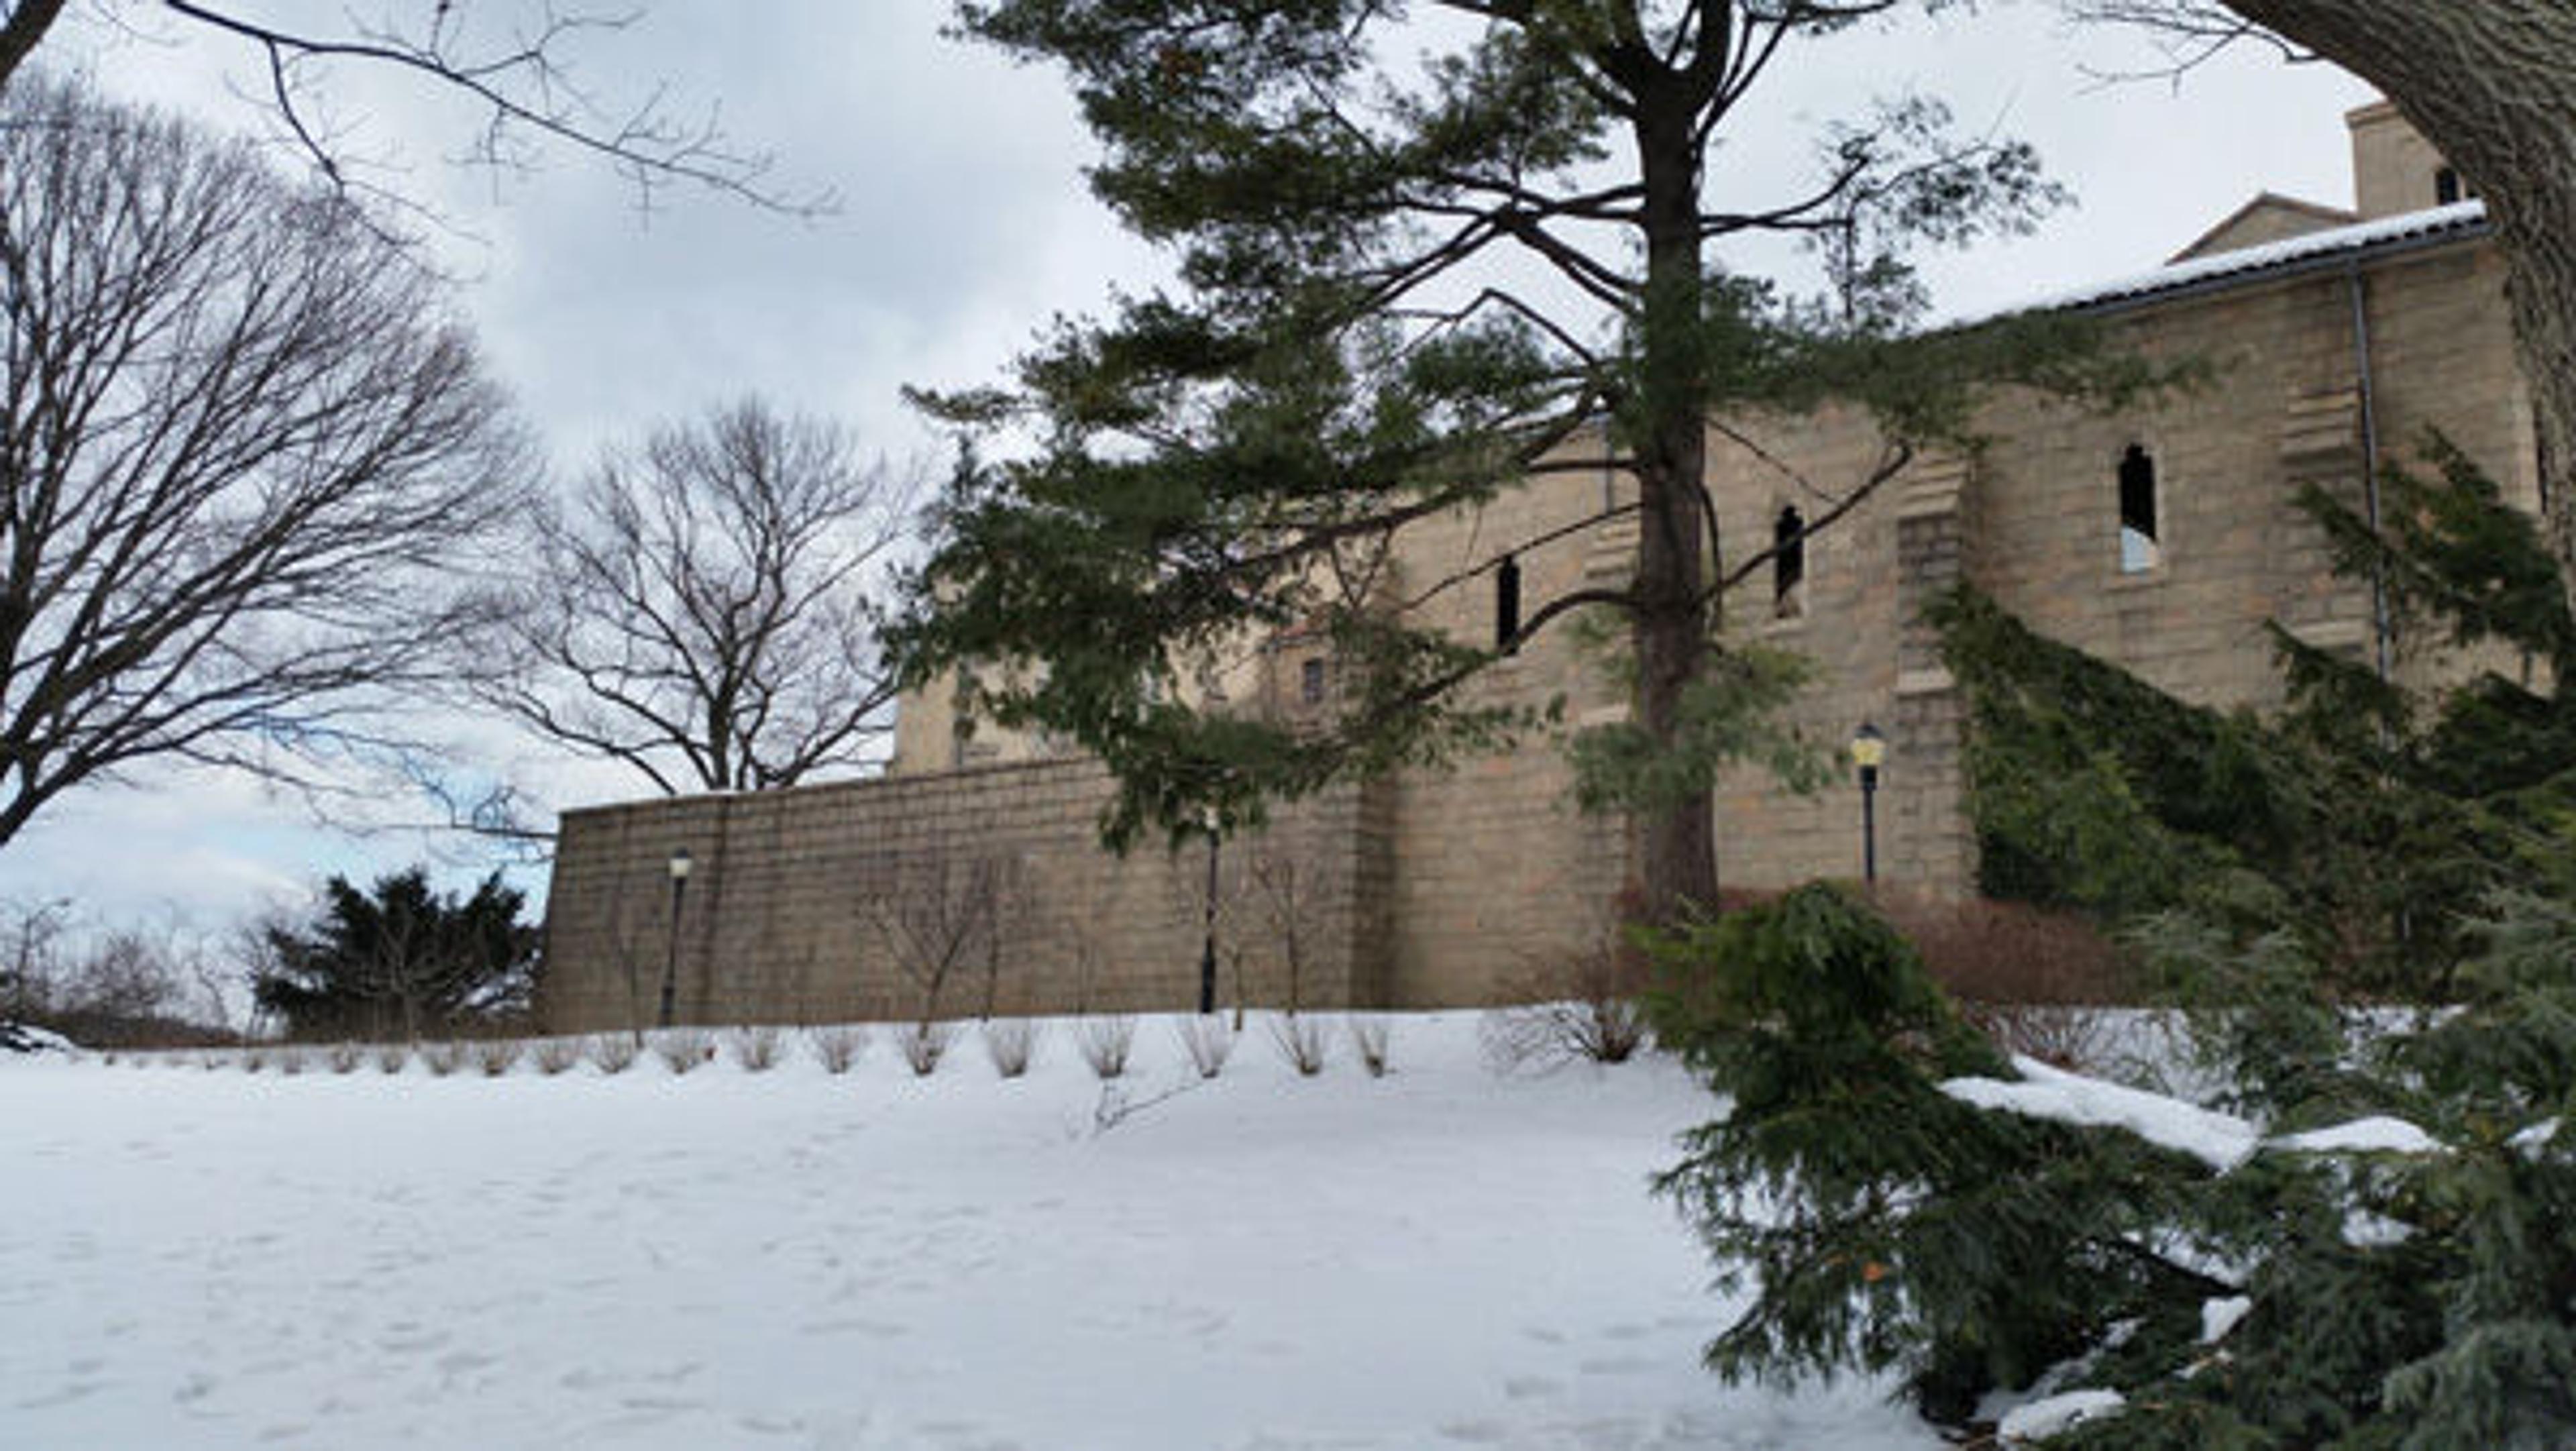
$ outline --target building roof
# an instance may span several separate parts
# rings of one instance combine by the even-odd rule
[[[2283,239],[2350,225],[2362,220],[2358,213],[2347,208],[2330,207],[2265,190],[2246,202],[2166,260],[2168,266],[2244,248],[2230,240],[2235,233],[2252,226],[2267,225],[2279,228]]]
[[[2032,300],[2016,310],[2114,311],[2173,298],[2340,267],[2381,256],[2474,240],[2491,233],[2484,202],[2474,200],[2342,226],[2229,252],[2182,261],[2139,274]]]
[[[2107,313],[2319,271],[2338,269],[2380,257],[2483,239],[2492,232],[2483,200],[2473,200],[2340,227],[2168,265],[2123,278],[2085,285],[1961,319],[1952,326],[1966,326],[2015,313],[2059,310]]]

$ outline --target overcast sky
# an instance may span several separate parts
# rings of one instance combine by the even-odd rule
[[[1059,77],[941,37],[946,0],[768,0],[739,5],[658,0],[634,29],[576,52],[591,89],[631,100],[668,81],[676,114],[718,104],[733,137],[774,153],[782,191],[836,193],[837,213],[803,221],[678,191],[647,218],[618,178],[562,152],[529,177],[492,177],[443,164],[470,139],[472,117],[380,70],[347,69],[328,88],[351,150],[402,159],[386,183],[435,206],[454,227],[440,242],[493,366],[566,474],[600,446],[745,392],[850,421],[895,460],[937,465],[940,443],[899,401],[901,385],[984,383],[1051,316],[1095,310],[1112,286],[1151,284],[1156,257],[1120,232],[1084,190],[1079,169],[1093,152]],[[1714,160],[1714,182],[1777,197],[1814,128],[1877,96],[1911,88],[1944,98],[1971,129],[1996,128],[2032,141],[2079,202],[2029,238],[1927,262],[1940,311],[1969,314],[2153,266],[2261,189],[2348,206],[2351,188],[2343,112],[2371,95],[2343,73],[2247,47],[2170,84],[2096,79],[2156,66],[2157,54],[2128,34],[2067,28],[2044,3],[2009,3],[1889,33],[1841,39],[1784,63],[1757,99],[1762,125]],[[0,855],[0,899],[69,894],[103,915],[177,910],[211,923],[310,889],[324,873],[374,871],[421,855],[417,839],[347,840],[251,782],[153,775],[64,797]],[[258,109],[228,92],[262,84],[255,55],[187,28],[143,38],[107,29],[76,5],[48,60],[85,63],[111,91],[166,103],[238,130],[259,125]],[[556,807],[639,794],[605,770],[543,769]],[[542,893],[542,870],[518,869],[512,879]],[[455,862],[459,879],[489,864]]]

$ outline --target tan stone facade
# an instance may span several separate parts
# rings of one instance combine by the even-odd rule
[[[1759,571],[1728,598],[1730,636],[1805,653],[1818,675],[1794,716],[1814,740],[1837,745],[1868,720],[1890,737],[1878,815],[1882,880],[1936,895],[1971,891],[1975,867],[1958,772],[1962,707],[1918,612],[1950,584],[1970,580],[2034,626],[2198,702],[2269,706],[2279,694],[2266,623],[2371,660],[2382,646],[2369,588],[2330,576],[2321,539],[2291,500],[2310,481],[2365,504],[2369,467],[2438,425],[2529,506],[2538,487],[2528,404],[2511,357],[2498,260],[2473,209],[2430,212],[2441,162],[2388,107],[2353,113],[2359,224],[2312,204],[2262,199],[2187,249],[2183,265],[2067,301],[2108,318],[2122,345],[2214,366],[2212,386],[2129,415],[2095,416],[2032,396],[2002,400],[1983,423],[1998,443],[1976,461],[1924,460],[1805,544],[1802,580]],[[676,941],[683,1021],[792,1020],[941,1011],[1183,1007],[1194,1000],[1208,903],[1204,839],[1115,860],[1098,851],[1093,823],[1110,787],[1099,767],[1008,732],[959,733],[944,690],[907,698],[887,779],[748,797],[700,798],[568,814],[551,904],[547,1015],[563,1030],[636,1022]],[[1296,1001],[1409,1006],[1485,1002],[1598,932],[1629,863],[1624,826],[1578,815],[1556,744],[1543,738],[1448,773],[1408,772],[1289,809],[1265,837],[1223,844],[1217,898],[1221,998],[1272,1005]],[[1622,519],[1565,533],[1627,487],[1617,474],[1577,470],[1405,532],[1395,586],[1416,620],[1477,640],[1492,633],[1490,572],[1413,600],[1403,592],[1510,553],[1533,604],[1580,584],[1616,583],[1633,566],[1634,524]],[[1769,548],[1787,510],[1811,520],[1868,473],[1881,445],[1861,420],[1831,408],[1810,417],[1733,419],[1711,433],[1712,486],[1734,558]],[[1768,887],[1860,872],[1859,801],[1849,784],[1803,799],[1747,774],[1720,793],[1720,872],[1729,885]],[[1618,717],[1621,695],[1566,630],[1554,630],[1473,686],[1498,699],[1566,698],[1570,724]],[[906,962],[902,909],[966,893],[980,870],[990,906],[934,1006]],[[1291,638],[1251,649],[1206,679],[1239,706],[1294,711],[1321,646]],[[698,862],[673,938],[665,860],[680,845]],[[2411,677],[2456,666],[2397,652],[2390,667]]]

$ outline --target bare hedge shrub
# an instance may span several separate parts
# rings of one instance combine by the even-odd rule
[[[1648,1026],[1640,1000],[1652,974],[1644,952],[1625,939],[1612,902],[1579,941],[1524,960],[1524,967],[1501,985],[1507,1004],[1488,1010],[1479,1020],[1479,1047],[1487,1069],[1499,1074],[1549,1072],[1578,1060],[1610,1065],[1625,1062],[1644,1044]]]
[[[531,1060],[540,1073],[546,1076],[557,1076],[568,1071],[581,1060],[585,1043],[579,1038],[558,1036],[536,1040],[530,1050]]]
[[[1327,1023],[1310,1015],[1284,1012],[1271,1015],[1269,1022],[1270,1035],[1285,1061],[1301,1076],[1313,1077],[1319,1074],[1325,1065],[1328,1036]]]
[[[1347,1020],[1349,1033],[1364,1068],[1372,1078],[1383,1078],[1389,1070],[1391,1029],[1389,1021],[1381,1015],[1354,1013]]]
[[[592,1037],[587,1044],[587,1056],[603,1075],[613,1076],[624,1072],[636,1062],[640,1052],[640,1044],[634,1035],[627,1033],[604,1033]]]
[[[692,1028],[668,1029],[653,1036],[652,1045],[653,1052],[674,1076],[684,1075],[712,1060],[717,1050],[712,1036],[703,1030]]]
[[[363,1050],[356,1042],[342,1041],[331,1045],[325,1051],[325,1060],[331,1072],[342,1075],[353,1073],[363,1059]]]
[[[749,1072],[766,1072],[777,1066],[782,1053],[782,1035],[777,1028],[765,1024],[737,1028],[728,1038],[731,1054],[738,1066]]]
[[[2019,903],[1979,899],[1940,903],[1887,895],[1873,905],[1918,949],[1931,973],[1960,1003],[1963,1013],[2005,1051],[2072,1069],[2101,1069],[2116,1052],[2115,1033],[2101,1009],[2129,998],[2130,966],[2122,949],[2085,918]]]
[[[468,1056],[468,1046],[464,1041],[450,1039],[429,1042],[421,1045],[420,1056],[433,1075],[444,1077],[452,1075],[464,1065]]]
[[[373,1061],[380,1072],[389,1075],[401,1072],[412,1054],[409,1044],[397,1043],[378,1044],[373,1051]]]
[[[1082,1019],[1077,1028],[1077,1039],[1082,1058],[1100,1080],[1107,1081],[1122,1077],[1127,1069],[1136,1030],[1136,1019],[1123,1015],[1106,1015]]]
[[[989,1019],[983,1024],[982,1035],[988,1056],[1000,1077],[1014,1079],[1024,1076],[1029,1069],[1039,1035],[1039,1026],[1036,1020],[1024,1018]]]
[[[507,1037],[480,1039],[472,1047],[472,1057],[477,1067],[485,1077],[498,1077],[506,1075],[526,1050],[523,1040]]]
[[[899,1042],[903,1059],[918,1078],[932,1075],[952,1044],[957,1030],[955,1023],[925,1019],[916,1023],[904,1033]]]
[[[1220,1013],[1187,1016],[1176,1020],[1175,1027],[1191,1066],[1201,1079],[1213,1079],[1220,1075],[1235,1046],[1236,1035],[1229,1021]]]
[[[1571,999],[1515,1005],[1486,1010],[1479,1022],[1479,1050],[1488,1069],[1498,1074],[1545,1073],[1578,1061],[1615,1065],[1629,1060],[1643,1044],[1647,1028],[1642,1008],[1634,998],[1605,997],[1594,999]]]
[[[1934,977],[1954,996],[1967,1003],[2108,1005],[2128,1000],[2130,980],[2127,959],[2120,948],[2084,917],[2018,903],[1977,899],[1960,902],[1931,902],[1884,894],[1872,904],[1917,948]]]
[[[867,1041],[867,1031],[862,1024],[838,1024],[810,1029],[807,1035],[816,1057],[828,1073],[837,1075],[847,1073],[860,1056]]]
[[[241,1068],[246,1072],[255,1074],[264,1071],[270,1064],[270,1050],[263,1047],[252,1047],[244,1051],[239,1060]]]
[[[2120,1035],[2104,1009],[2077,1004],[2027,1004],[1967,1002],[1961,1004],[1963,1015],[2005,1053],[2036,1059],[2070,1071],[2099,1074],[2120,1069]]]

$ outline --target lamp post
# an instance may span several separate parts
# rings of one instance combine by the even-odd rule
[[[1203,1017],[1214,1013],[1216,984],[1216,920],[1219,879],[1220,817],[1212,805],[1204,810],[1203,823],[1208,839],[1207,881],[1204,908],[1204,928],[1199,982],[1198,1013]]]
[[[1849,745],[1850,755],[1856,767],[1861,795],[1864,882],[1874,886],[1876,879],[1874,798],[1886,750],[1886,738],[1872,723],[1864,721],[1856,731]]]
[[[671,884],[671,906],[669,938],[665,969],[660,986],[657,1026],[663,1028],[672,1026],[675,1014],[676,984],[679,953],[681,916],[686,885],[693,867],[693,858],[686,847],[674,850],[668,862],[668,871]]]

